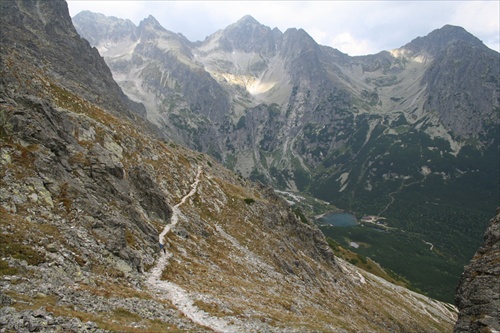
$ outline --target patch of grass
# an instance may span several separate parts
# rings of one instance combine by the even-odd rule
[[[56,305],[58,298],[54,295],[37,295],[35,298],[29,295],[12,292],[8,292],[7,295],[17,301],[13,305],[14,308],[19,311],[28,310],[33,310],[37,309],[41,307],[46,307],[47,309],[52,306]]]
[[[127,228],[125,228],[125,239],[129,247],[136,249],[137,245],[137,241],[136,238],[131,230]]]
[[[13,174],[16,180],[23,180],[29,177],[33,174],[33,164],[35,160],[34,152],[39,149],[39,144],[34,144],[26,146],[26,147],[14,142],[10,141],[0,141],[0,147],[5,147],[13,150],[9,153],[11,160],[9,167],[1,171],[6,172],[8,171]]]
[[[36,265],[45,262],[45,256],[34,250],[32,244],[30,244],[26,238],[25,229],[34,228],[31,223],[24,221],[22,222],[17,218],[2,210],[2,219],[0,223],[0,227],[4,230],[9,230],[6,232],[0,232],[0,257],[11,257],[17,259],[26,261],[29,265]],[[8,224],[9,228],[6,228]]]
[[[408,288],[410,285],[410,283],[402,277],[391,271],[383,268],[377,263],[363,255],[359,253],[354,252],[341,246],[341,244],[334,239],[329,237],[327,237],[328,244],[333,251],[336,256],[343,259],[360,268],[366,271],[382,278],[392,283]]]
[[[63,183],[60,189],[59,198],[58,196],[58,201],[62,203],[67,213],[71,213],[71,207],[73,202],[73,198],[70,196],[69,191],[69,185],[66,181],[65,183]]]
[[[208,303],[201,300],[197,300],[193,303],[197,308],[206,312],[213,316],[221,317],[229,315],[229,313],[220,307],[218,304],[214,303]]]
[[[132,313],[126,309],[120,307],[113,310],[113,313],[115,320],[124,321],[129,321],[136,322],[141,321],[142,318],[138,315],[134,313]]]
[[[3,140],[12,134],[13,127],[11,121],[12,116],[14,111],[12,107],[8,106],[1,105],[0,108],[0,140]]]
[[[104,263],[95,263],[92,267],[91,269],[93,273],[97,273],[96,274],[118,279],[123,278],[125,277],[125,273],[111,266]]]
[[[0,243],[3,245],[0,248],[0,255],[7,257],[12,257],[21,260],[25,260],[28,264],[33,265],[37,265],[45,261],[44,255],[41,255],[30,246],[20,243],[20,238],[15,236],[16,237],[10,237],[6,235],[0,234]]]
[[[293,210],[294,214],[299,218],[301,222],[306,224],[310,224],[309,220],[307,218],[299,207],[295,207]]]
[[[113,332],[141,333],[144,332],[169,332],[167,333],[182,332],[174,325],[169,325],[169,324],[159,320],[153,320],[143,319],[138,315],[122,308],[117,308],[110,312],[94,314],[76,310],[69,307],[60,307],[54,305],[46,306],[47,311],[52,312],[55,316],[72,317],[78,318],[83,322],[93,321],[99,328]],[[140,327],[131,326],[134,323],[140,323]]]
[[[18,274],[18,269],[14,267],[9,266],[9,264],[5,261],[0,259],[0,276],[9,275],[14,275]]]
[[[350,240],[359,244],[366,244],[370,246],[361,246],[356,249],[352,249],[352,253],[357,253],[345,260],[358,259],[357,254],[371,258],[383,266],[390,277],[388,281],[406,284],[409,289],[419,292],[432,290],[432,297],[449,302],[453,302],[454,288],[445,289],[450,285],[455,286],[460,275],[458,271],[454,274],[448,273],[454,271],[456,263],[436,251],[436,243],[433,251],[430,251],[429,246],[423,242],[421,236],[407,232],[403,232],[396,229],[384,232],[367,227],[356,226],[347,228],[320,227],[324,234],[348,249]]]
[[[174,325],[170,325],[160,320],[152,320],[144,319],[137,314],[123,308],[116,308],[109,312],[103,313],[88,313],[76,310],[70,307],[61,306],[57,306],[57,297],[53,295],[42,296],[33,298],[27,295],[9,292],[8,295],[12,298],[23,302],[16,302],[14,306],[18,311],[30,309],[33,310],[45,306],[48,312],[52,312],[55,316],[74,317],[79,319],[83,322],[91,321],[96,323],[100,328],[116,332],[182,332]],[[135,297],[143,299],[151,299],[151,295],[128,287],[121,283],[111,283],[100,281],[96,281],[99,287],[91,287],[83,284],[79,285],[79,289],[88,291],[95,295],[103,296],[107,298],[114,297],[121,297],[126,298]],[[140,323],[141,327],[134,327],[130,325],[134,323]]]
[[[106,280],[95,279],[95,286],[92,286],[84,284],[80,284],[78,288],[86,291],[94,295],[98,296],[102,296],[106,298],[116,297],[127,298],[135,298],[144,299],[148,300],[153,298],[149,293],[131,288],[124,283],[119,280],[112,283]]]
[[[245,198],[243,199],[246,204],[250,204],[249,205],[254,203],[256,201],[252,198]]]
[[[91,163],[89,159],[87,157],[84,152],[77,152],[71,156],[68,161],[69,161],[70,165],[86,166],[86,167],[91,165]],[[84,142],[80,142],[81,146],[82,145],[86,144]]]

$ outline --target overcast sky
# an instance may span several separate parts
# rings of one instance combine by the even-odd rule
[[[152,15],[168,30],[182,34],[191,41],[203,40],[213,33],[228,26],[248,14],[261,23],[272,28],[277,27],[283,32],[289,28],[302,28],[320,44],[330,46],[350,55],[373,54],[383,50],[389,50],[400,47],[419,36],[424,36],[436,29],[448,24],[461,26],[481,40],[490,48],[500,52],[500,0],[482,1],[373,1],[192,1],[97,1],[67,0],[71,17],[83,10],[91,11],[130,20],[137,26],[142,19]]]

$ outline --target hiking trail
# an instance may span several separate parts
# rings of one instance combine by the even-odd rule
[[[146,283],[150,290],[154,291],[158,297],[171,301],[174,306],[187,317],[197,324],[208,327],[216,332],[237,332],[239,328],[229,324],[226,320],[212,316],[194,305],[194,301],[186,290],[175,284],[166,280],[161,280],[161,276],[172,255],[164,246],[165,253],[160,252],[160,257],[155,265],[147,275]],[[196,193],[202,172],[200,165],[195,180],[191,185],[191,189],[189,193],[183,197],[179,203],[174,206],[171,218],[171,223],[167,225],[159,235],[159,243],[164,245],[164,238],[179,221],[179,218],[184,217],[181,212],[179,207],[185,203],[188,199]]]

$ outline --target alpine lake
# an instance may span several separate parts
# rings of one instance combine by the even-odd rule
[[[359,225],[359,222],[353,214],[346,212],[334,212],[332,213],[328,213],[318,219],[319,224],[332,226],[337,227],[351,227]]]

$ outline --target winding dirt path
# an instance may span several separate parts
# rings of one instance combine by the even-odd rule
[[[202,167],[198,167],[198,171],[195,180],[191,185],[191,191],[187,195],[183,197],[179,203],[174,206],[171,219],[171,223],[165,226],[163,231],[159,234],[159,243],[163,245],[164,243],[164,238],[171,228],[177,225],[180,213],[179,207],[186,202],[188,198],[192,196],[196,193],[198,184],[199,184],[202,171]]]
[[[432,251],[434,247],[435,246],[431,243],[426,241],[423,241],[425,244],[430,245],[430,251]]]
[[[229,324],[226,320],[212,316],[194,305],[194,301],[186,290],[175,284],[166,280],[161,280],[161,276],[170,259],[173,255],[164,248],[166,253],[161,252],[161,256],[155,265],[147,275],[146,283],[150,290],[154,291],[158,297],[170,300],[175,307],[187,317],[199,325],[208,327],[216,332],[237,332],[240,328]],[[164,238],[170,231],[179,222],[179,218],[183,217],[179,207],[185,203],[188,199],[196,193],[202,172],[202,168],[198,166],[198,172],[194,181],[191,185],[191,189],[189,193],[183,197],[181,201],[173,207],[173,211],[170,224],[166,225],[162,232],[159,235],[159,243],[164,245]]]
[[[391,201],[386,205],[384,209],[380,211],[377,215],[379,217],[386,211],[387,211],[390,206],[394,203],[395,199],[393,196],[394,194],[399,193],[402,189],[419,183],[423,183],[426,180],[427,176],[423,176],[425,177],[421,180],[416,181],[406,184],[405,185],[404,180],[397,190],[390,193],[389,194]]]

